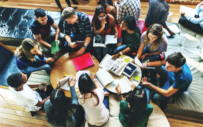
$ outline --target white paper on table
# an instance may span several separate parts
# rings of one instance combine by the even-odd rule
[[[130,91],[131,91],[131,84],[132,84],[126,76],[122,77],[124,78],[113,80],[117,83],[115,84],[119,84],[121,88],[121,93],[126,93]]]
[[[99,66],[107,70],[108,72],[114,63],[115,61],[116,60],[112,59],[112,56],[108,54],[107,53],[100,63]]]
[[[151,69],[155,69],[155,67],[143,67],[141,62],[136,56],[135,59],[134,59],[136,64],[142,68]]]
[[[112,77],[107,70],[103,69],[99,69],[99,71],[97,71],[96,76],[99,81],[101,84],[102,86],[103,84],[103,88],[104,87],[109,84],[113,82],[114,79]]]
[[[86,70],[81,70],[77,72],[76,75],[76,81],[75,88],[79,88],[78,83],[79,78],[82,74],[87,73],[89,75],[90,75],[90,71]]]
[[[61,82],[61,87],[59,88],[69,91],[70,89],[70,87],[68,81],[71,79],[72,75],[73,74],[70,75],[65,77],[59,80],[60,84]]]

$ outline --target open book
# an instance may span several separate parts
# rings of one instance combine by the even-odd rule
[[[70,87],[68,81],[72,78],[72,74],[70,75],[65,77],[59,80],[60,84],[61,82],[61,87],[59,88],[69,91],[70,89]]]
[[[96,36],[94,36],[93,41],[93,47],[106,47],[107,44],[116,44],[117,42],[117,38],[115,38],[115,35],[108,35],[104,36],[98,35]]]
[[[113,82],[114,80],[110,74],[109,74],[107,70],[103,69],[98,69],[100,70],[96,73],[96,77],[102,86],[105,87],[109,84]]]

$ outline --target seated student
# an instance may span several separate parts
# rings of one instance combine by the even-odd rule
[[[147,101],[147,96],[145,90],[143,89],[135,88],[134,86],[133,90],[126,99],[127,100],[124,100],[122,95],[121,94],[122,89],[121,88],[118,84],[116,87],[116,91],[118,92],[120,103],[120,108],[119,119],[123,126],[128,127],[146,127],[148,122],[149,117],[153,110],[153,109],[152,105],[148,104]]]
[[[141,7],[140,0],[122,0],[118,6],[118,22],[122,21],[122,20],[125,16],[129,15],[133,16],[136,22],[137,25],[140,15],[141,11]]]
[[[162,101],[161,106],[162,110],[166,108],[167,101],[168,101],[170,97],[177,96],[181,94],[185,91],[187,91],[187,90],[190,85],[192,81],[192,75],[190,70],[186,63],[186,60],[183,55],[179,52],[175,52],[168,56],[166,60],[150,62],[148,64],[144,63],[143,66],[155,66],[156,68],[157,69],[152,69],[152,71],[156,71],[161,77],[163,79],[166,81],[163,87],[161,88],[160,88],[156,86],[151,83],[147,82],[147,78],[145,76],[142,80],[142,85],[149,86],[154,90],[157,91],[152,94],[152,101],[156,102],[157,101]],[[166,66],[161,66],[164,65]]]
[[[45,86],[42,85],[45,83],[43,83],[36,85],[29,85],[25,82],[27,82],[27,76],[26,74],[20,73],[19,72],[10,75],[7,80],[9,86],[9,90],[11,94],[14,98],[17,103],[25,108],[30,111],[32,116],[36,115],[36,111],[43,109],[44,104],[46,100],[50,98],[50,94],[53,89],[51,85]],[[43,90],[38,89],[35,91],[34,91],[30,88],[34,88],[37,87],[41,88],[42,86]]]
[[[61,86],[60,81],[57,85],[55,91],[54,89],[50,95],[50,99],[46,100],[45,104],[44,105],[44,109],[46,113],[46,117],[49,123],[54,127],[79,127],[83,124],[84,120],[84,111],[82,107],[80,106],[78,106],[78,100],[76,92],[74,86],[76,81],[75,78],[72,78],[69,82],[71,93],[71,98],[67,98],[62,90],[61,91],[60,84]]]
[[[84,108],[85,112],[85,116],[87,123],[88,121],[89,126],[103,127],[107,122],[109,118],[109,111],[108,98],[107,98],[104,96],[109,94],[108,92],[104,92],[103,90],[98,83],[99,82],[95,79],[95,75],[93,74],[91,74],[92,80],[89,75],[85,73],[80,76],[79,79],[78,83],[80,92],[78,95],[79,104]]]
[[[112,55],[113,54],[114,54],[114,58],[118,58],[120,55],[130,53],[128,52],[136,51],[138,48],[140,44],[140,31],[138,27],[136,26],[134,17],[129,15],[128,15],[124,17],[122,21],[120,26],[122,31],[121,36],[121,45],[117,47],[114,47]]]
[[[92,22],[93,27],[93,31],[94,35],[100,35],[104,38],[105,35],[115,35],[116,38],[118,34],[117,29],[115,26],[115,20],[113,16],[109,14],[107,14],[103,6],[98,6],[95,11],[95,12]],[[110,45],[106,45],[106,48],[100,47],[98,47],[94,48],[96,49],[96,55],[98,60],[101,61],[103,57],[107,54],[109,49],[112,45],[108,44]]]
[[[64,39],[65,35],[62,33],[60,33],[60,29],[59,28],[52,18],[51,16],[47,15],[43,9],[39,8],[38,7],[35,11],[35,19],[36,19],[33,23],[31,27],[32,33],[33,33],[35,38],[41,45],[46,51],[46,55],[50,56],[51,52],[50,53],[51,43],[54,41],[58,41],[58,44],[60,44],[59,37],[63,44],[64,43]],[[55,30],[56,31],[51,31],[51,25]]]
[[[92,34],[90,22],[89,17],[84,13],[77,11],[75,11],[72,7],[68,7],[64,9],[61,15],[62,19],[64,19],[64,33],[66,34],[65,39],[66,40],[65,45],[67,51],[70,52],[77,51],[77,55],[80,55],[84,53],[85,51],[90,52],[92,44],[91,43]],[[76,42],[77,41],[85,41],[84,45],[82,46],[77,45]]]
[[[165,0],[150,0],[149,3],[149,7],[147,15],[145,21],[146,26],[148,27],[153,24],[156,23],[160,24],[165,28],[166,28],[168,32],[169,32],[171,36],[175,35],[175,33],[168,28],[166,24],[167,16],[168,18],[169,10],[170,6],[167,4]]]
[[[167,50],[167,45],[168,41],[166,35],[165,37],[164,32],[162,26],[163,25],[157,24],[151,24],[153,25],[149,26],[148,30],[143,33],[141,37],[141,43],[139,47],[138,52],[136,56],[139,60],[141,58],[142,63],[146,62],[147,60],[148,62],[151,61],[160,60],[161,55],[160,54],[165,51]]]
[[[29,38],[27,38],[23,40],[21,46],[17,48],[15,53],[16,55],[16,59],[18,68],[24,73],[26,73],[26,74],[34,72],[34,71],[45,70],[48,75],[50,75],[51,68],[49,64],[46,63],[50,62],[54,62],[54,58],[50,57],[49,58],[45,58],[41,51],[41,49],[38,43],[38,42],[35,41]]]
[[[194,24],[199,24],[202,28],[203,30],[203,1],[199,3],[196,7],[196,13],[195,17],[191,16],[191,15],[186,13],[182,11],[181,14],[182,16],[186,17],[187,20]]]

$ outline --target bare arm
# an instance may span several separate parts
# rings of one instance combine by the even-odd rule
[[[65,38],[65,39],[69,45],[71,43],[71,39],[70,35],[66,35]]]
[[[158,52],[146,53],[145,54],[146,56],[157,55],[161,53],[161,51],[156,51]]]
[[[47,47],[51,48],[51,45],[47,42],[42,40],[41,34],[37,35],[34,34],[34,36],[37,41],[38,42],[43,45]]]
[[[59,39],[59,36],[60,30],[56,23],[53,23],[52,26],[55,30],[56,34],[55,32],[55,41]]]
[[[42,100],[43,101],[37,101],[39,102],[35,105],[38,106],[43,106],[46,100],[50,99],[50,96],[48,96],[48,97]]]
[[[165,59],[161,61],[158,61],[148,62],[148,66],[158,67],[166,64],[166,60]]]
[[[138,49],[137,58],[139,59],[141,56],[143,52],[144,48],[144,43],[140,43],[140,45]]]
[[[93,25],[93,29],[94,35],[97,35],[101,33],[105,27],[101,26],[101,28],[97,30],[94,22],[92,23]]]

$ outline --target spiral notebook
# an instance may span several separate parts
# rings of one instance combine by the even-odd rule
[[[89,67],[94,65],[94,63],[90,54],[91,53],[87,53],[85,54],[80,56],[73,59],[72,60],[74,64],[76,71],[82,70]]]

